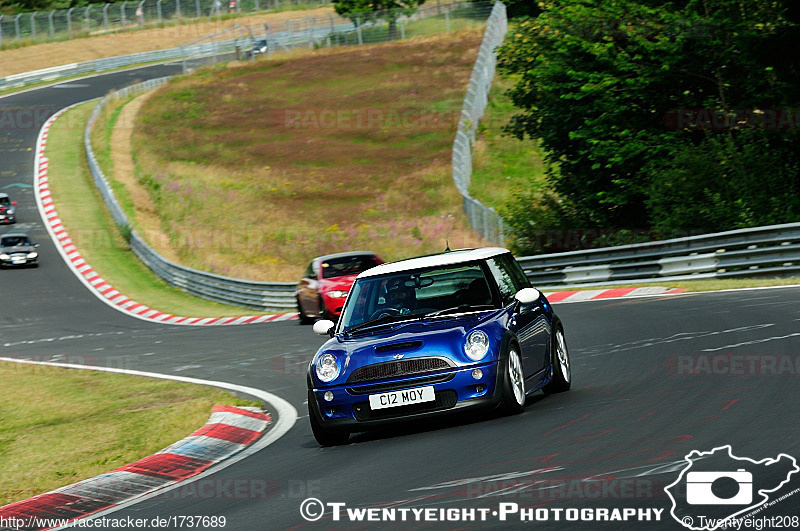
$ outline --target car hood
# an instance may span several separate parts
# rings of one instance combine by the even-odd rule
[[[502,327],[497,324],[504,314],[504,310],[490,310],[477,313],[455,317],[429,319],[396,323],[388,327],[358,334],[352,338],[346,338],[341,335],[332,338],[319,350],[319,354],[330,352],[335,354],[342,364],[342,374],[335,383],[345,382],[355,369],[372,364],[424,357],[444,357],[451,360],[457,367],[476,363],[466,356],[463,350],[465,337],[472,330],[478,327],[487,332],[492,340],[498,342],[502,341]]]
[[[349,292],[356,279],[357,275],[346,275],[344,276],[336,277],[320,280],[320,291],[328,291],[339,290]]]
[[[27,245],[25,246],[4,247],[0,247],[0,254],[4,253],[8,254],[17,253],[28,253],[36,251],[35,247],[31,245]]]

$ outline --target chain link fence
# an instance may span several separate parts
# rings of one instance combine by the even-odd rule
[[[39,42],[70,39],[112,32],[173,24],[206,18],[223,18],[266,11],[313,8],[331,5],[329,0],[133,0],[117,3],[95,4],[67,9],[21,13],[16,15],[0,15],[0,46],[9,46],[24,40]]]
[[[502,44],[508,29],[508,25],[505,5],[498,1],[494,5],[487,21],[485,32],[463,105],[452,152],[452,174],[457,188],[463,198],[465,212],[473,229],[485,239],[496,244],[504,244],[504,227],[502,218],[494,209],[487,207],[469,195],[469,189],[472,172],[472,148],[476,139],[476,131],[480,120],[483,116],[488,102],[488,96],[494,78],[497,59],[496,48]]]
[[[409,38],[419,35],[435,34],[482,26],[492,10],[492,3],[485,1],[480,2],[458,1],[447,3],[438,2],[423,6],[415,11],[407,10],[390,10],[340,16],[334,13],[314,17],[306,16],[286,19],[251,28],[252,42],[245,44],[243,40],[223,40],[222,34],[203,37],[185,45],[186,49],[192,52],[184,54],[184,74],[199,66],[204,66],[231,59],[253,59],[261,54],[270,56],[277,51],[286,51],[297,48],[318,48],[338,46],[372,44]]]

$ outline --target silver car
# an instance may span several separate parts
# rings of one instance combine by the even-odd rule
[[[25,233],[9,233],[0,237],[0,265],[5,266],[27,266],[38,267],[38,250],[39,244],[31,241]]]

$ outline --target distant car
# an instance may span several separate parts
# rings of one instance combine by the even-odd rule
[[[5,266],[38,266],[38,250],[39,244],[31,242],[27,235],[23,233],[8,233],[0,237],[0,265]]]
[[[323,256],[315,258],[311,261],[298,285],[296,292],[297,307],[301,324],[309,324],[319,319],[337,320],[350,289],[358,274],[385,262],[375,254],[370,252],[349,252]]]
[[[309,419],[315,439],[324,446],[346,443],[350,434],[401,421],[448,414],[473,408],[498,409],[510,414],[522,412],[528,395],[540,389],[548,394],[569,390],[572,374],[563,325],[542,293],[531,286],[522,269],[509,251],[500,247],[453,251],[381,265],[358,275],[338,322],[320,320],[313,326],[316,334],[331,336],[312,359],[307,373]]]
[[[0,193],[0,223],[10,224],[16,222],[16,201],[12,201],[7,193]]]
[[[253,59],[258,55],[268,54],[269,48],[267,41],[263,39],[254,42],[253,46],[248,50],[244,51],[245,59],[248,60]]]

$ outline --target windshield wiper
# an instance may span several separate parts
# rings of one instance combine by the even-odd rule
[[[464,304],[457,306],[436,311],[423,315],[428,318],[453,313],[457,313],[466,310],[473,310],[488,309],[495,308],[491,305],[471,305]]]
[[[394,320],[398,315],[385,315],[373,320],[367,321],[358,325],[351,327],[343,331],[343,334],[349,336],[353,333],[362,330],[375,327],[378,327],[382,325],[389,324],[389,322]]]

